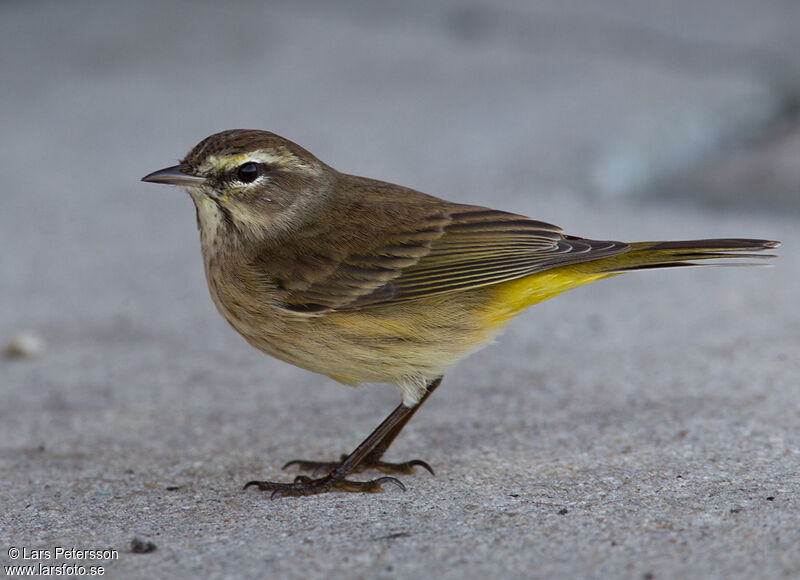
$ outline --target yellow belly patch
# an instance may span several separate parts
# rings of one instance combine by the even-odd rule
[[[578,265],[551,269],[522,278],[498,284],[489,288],[491,299],[494,303],[494,308],[488,309],[486,323],[490,325],[502,325],[528,307],[551,298],[566,291],[617,274],[600,274],[588,272]]]

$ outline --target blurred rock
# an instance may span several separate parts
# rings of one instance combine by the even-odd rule
[[[611,136],[590,167],[588,179],[591,189],[604,197],[646,197],[657,193],[662,196],[721,203],[746,202],[753,205],[765,202],[762,196],[753,196],[752,191],[775,192],[768,199],[779,207],[788,203],[800,208],[798,194],[799,157],[790,155],[796,148],[784,134],[795,113],[790,95],[778,88],[739,78],[720,83],[701,99],[686,99],[674,103],[667,110],[653,111],[643,118],[629,120],[617,135]],[[752,187],[757,180],[759,187]]]
[[[9,359],[13,359],[34,358],[40,356],[44,350],[44,342],[40,336],[33,332],[27,331],[18,334],[9,341],[4,350],[4,356]]]
[[[800,123],[795,123],[771,135],[723,157],[665,181],[657,186],[658,194],[676,199],[689,199],[720,207],[732,205],[754,209],[772,209],[778,211],[800,211]]]

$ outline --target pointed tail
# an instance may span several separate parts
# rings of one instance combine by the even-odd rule
[[[631,251],[602,259],[594,263],[598,268],[595,272],[610,274],[647,269],[705,265],[701,261],[731,259],[765,259],[777,257],[773,254],[760,254],[754,253],[778,247],[780,242],[767,240],[749,239],[706,239],[700,240],[645,242],[630,243]],[[750,263],[742,263],[741,265],[753,265]]]

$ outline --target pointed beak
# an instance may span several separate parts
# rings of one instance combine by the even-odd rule
[[[145,176],[140,180],[146,182],[181,186],[196,186],[205,182],[205,178],[197,176],[191,174],[191,167],[185,164],[180,164],[175,166],[170,167],[153,172]]]

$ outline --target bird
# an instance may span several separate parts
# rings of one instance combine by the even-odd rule
[[[390,383],[398,389],[403,400],[354,451],[332,461],[293,460],[286,464],[310,473],[286,482],[253,480],[247,483],[276,497],[313,495],[330,491],[377,492],[387,483],[406,489],[396,475],[411,473],[417,466],[434,473],[428,462],[418,459],[397,463],[385,462],[384,453],[454,364],[492,341],[509,321],[529,307],[571,289],[609,277],[645,269],[693,266],[721,259],[775,257],[757,252],[778,247],[778,241],[739,238],[633,242],[588,239],[564,233],[560,227],[521,215],[486,207],[452,202],[402,186],[337,171],[294,142],[266,130],[236,129],[216,133],[199,142],[178,164],[146,175],[141,181],[185,188],[194,203],[209,291],[217,310],[250,345],[276,358],[351,386],[367,382]],[[351,475],[368,469],[378,469],[387,475],[363,482],[351,479]]]

